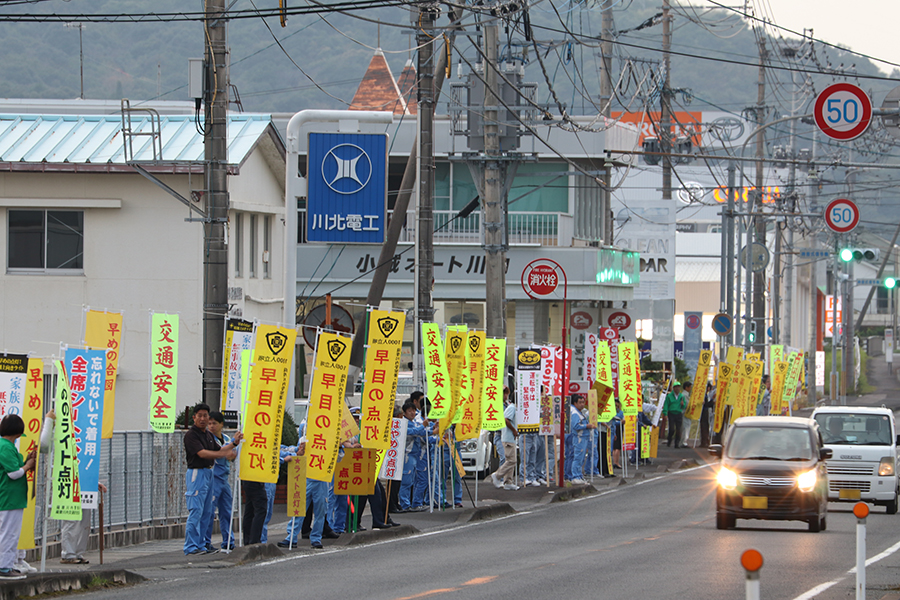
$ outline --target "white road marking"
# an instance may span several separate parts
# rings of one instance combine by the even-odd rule
[[[847,571],[846,575],[837,579],[819,585],[815,587],[803,594],[793,599],[795,600],[810,600],[816,597],[816,595],[847,579],[847,576],[856,574],[856,566]],[[890,556],[900,550],[900,542],[897,543],[877,555],[866,560],[867,567],[880,561]]]

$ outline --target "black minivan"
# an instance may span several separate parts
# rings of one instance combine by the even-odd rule
[[[827,499],[827,474],[824,460],[831,457],[831,450],[824,448],[816,421],[808,418],[767,416],[738,418],[727,431],[724,445],[714,445],[709,448],[710,455],[722,457],[716,476],[717,486],[716,497],[717,529],[733,528],[737,519],[800,520],[808,523],[809,531],[816,532],[826,529]]]

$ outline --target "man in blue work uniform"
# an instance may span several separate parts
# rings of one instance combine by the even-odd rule
[[[230,464],[237,456],[237,451],[232,451],[228,456],[216,459],[213,467],[212,492],[212,499],[213,509],[210,513],[205,536],[205,541],[208,551],[213,549],[211,541],[212,537],[214,516],[217,510],[222,538],[221,549],[234,549],[234,540],[231,527],[233,503],[231,485],[229,481]],[[231,438],[223,433],[224,421],[224,415],[218,411],[212,411],[209,416],[208,429],[219,448],[226,446],[231,442]]]
[[[434,462],[434,446],[436,439],[430,434],[434,424],[425,425],[428,408],[427,400],[421,391],[414,391],[409,398],[414,402],[417,410],[415,420],[416,424],[426,426],[426,435],[421,444],[418,455],[416,455],[416,467],[411,504],[411,511],[422,511],[427,508],[429,491],[429,468]]]
[[[408,399],[402,408],[403,416],[407,419],[406,444],[402,479],[398,497],[398,501],[401,512],[408,512],[412,507],[413,488],[418,467],[418,458],[421,453],[422,446],[425,441],[427,420],[416,422],[417,411],[415,403]]]
[[[212,483],[213,475],[212,468],[216,459],[227,457],[242,440],[242,432],[237,432],[233,440],[220,448],[211,434],[207,430],[210,409],[207,404],[201,403],[193,408],[193,425],[184,435],[184,445],[187,463],[185,493],[188,516],[185,528],[185,540],[183,550],[186,555],[208,553],[205,538],[205,527],[213,510],[212,499]]]
[[[589,430],[596,428],[583,413],[586,402],[584,395],[577,395],[572,397],[570,408],[570,433],[566,438],[567,463],[568,479],[574,484],[585,484],[586,482],[583,478],[583,468],[589,441]]]

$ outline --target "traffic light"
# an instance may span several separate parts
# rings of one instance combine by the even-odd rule
[[[894,289],[896,286],[897,282],[896,278],[892,277],[887,277],[883,280],[883,284],[885,288],[890,289]]]
[[[844,262],[848,262],[852,261],[859,262],[865,260],[865,261],[874,262],[878,260],[880,256],[880,249],[876,248],[850,247],[845,247],[840,250],[839,255],[840,259]]]
[[[752,320],[749,324],[749,329],[747,334],[748,342],[751,344],[755,343],[757,338],[757,322]]]

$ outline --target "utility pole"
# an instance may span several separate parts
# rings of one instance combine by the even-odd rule
[[[227,111],[229,100],[229,79],[227,53],[226,20],[220,17],[226,12],[225,0],[206,0],[206,19],[204,23],[206,45],[205,60],[206,66],[204,82],[206,107],[204,176],[207,202],[207,219],[204,225],[204,237],[203,372],[203,401],[215,408],[220,407],[225,318],[227,313],[228,253],[225,237],[230,202],[227,185]]]
[[[811,260],[810,264],[809,285],[810,292],[809,319],[809,328],[808,363],[812,381],[812,385],[808,385],[808,406],[815,406],[818,400],[816,380],[817,368],[817,354],[819,347],[820,324],[818,318],[818,260]],[[818,213],[818,175],[814,179],[808,174],[807,178],[810,183],[809,195],[810,201],[810,213]],[[811,153],[811,162],[815,165],[816,153],[817,130],[814,129]],[[813,250],[818,247],[815,233],[811,238]]]
[[[659,138],[662,156],[662,200],[671,200],[672,186],[672,167],[671,160],[672,144],[671,131],[672,119],[670,103],[671,99],[670,85],[671,81],[670,76],[671,23],[669,0],[663,0],[662,15],[662,47],[664,71],[664,82],[660,97],[661,110]]]
[[[612,89],[612,59],[613,45],[612,41],[613,29],[613,0],[603,0],[601,7],[601,66],[600,89],[600,99],[602,114],[609,119],[611,115],[611,107],[613,94]],[[603,207],[611,207],[610,180],[610,168],[605,168],[602,176],[604,185],[601,191],[604,199]],[[614,243],[613,227],[604,226],[604,243],[610,245]],[[609,221],[606,215],[603,215],[604,223]],[[604,305],[611,308],[612,304],[607,301]]]
[[[70,28],[77,28],[79,31],[80,76],[80,99],[84,101],[84,72],[83,67],[84,63],[83,44],[83,31],[85,27],[85,23],[78,22],[76,23],[65,23],[65,27]]]
[[[727,207],[723,215],[723,224],[722,235],[726,237],[727,251],[722,253],[727,265],[724,272],[725,279],[726,301],[725,312],[734,319],[735,308],[734,297],[735,266],[734,262],[735,242],[735,223],[734,219],[735,205],[735,183],[736,169],[734,161],[729,161],[727,169],[728,187]],[[735,334],[733,330],[726,340],[734,345]]]
[[[843,306],[844,335],[842,338],[844,342],[843,363],[844,396],[852,394],[856,388],[855,363],[855,344],[854,299],[855,288],[854,261],[850,260],[846,265],[848,277],[845,284],[847,290]],[[847,174],[848,197],[852,199],[854,195],[854,186],[856,174],[856,168],[849,168]],[[852,160],[852,149],[850,153]]]
[[[501,167],[501,152],[499,134],[498,26],[495,21],[485,25],[483,38],[485,59],[484,74],[485,79],[484,108],[484,154],[483,183],[485,270],[486,296],[486,332],[489,337],[506,338],[505,299],[505,271],[506,255],[504,247],[505,212],[503,208],[503,185],[504,171]]]
[[[765,136],[762,127],[766,120],[765,89],[765,63],[767,59],[766,45],[764,32],[760,30],[759,47],[758,93],[756,109],[756,117],[758,130],[756,141],[756,163],[755,192],[752,196],[749,213],[755,213],[755,206],[758,202],[760,213],[762,210],[762,195],[764,184],[764,164]],[[748,275],[748,284],[752,282],[750,286],[748,302],[752,307],[752,317],[756,332],[756,338],[751,346],[755,349],[765,351],[767,338],[766,323],[766,273],[765,268],[752,273],[752,277]],[[752,217],[755,231],[755,242],[765,246],[767,221],[763,216]],[[747,243],[747,263],[750,267],[750,243]]]
[[[419,331],[419,323],[432,321],[434,313],[432,297],[434,250],[433,243],[434,215],[434,165],[433,140],[434,91],[433,87],[434,67],[434,56],[433,29],[438,9],[436,5],[424,4],[419,7],[419,16],[417,36],[418,105],[419,173],[418,215],[416,233],[418,248],[418,282],[417,286],[418,308],[416,331]]]

